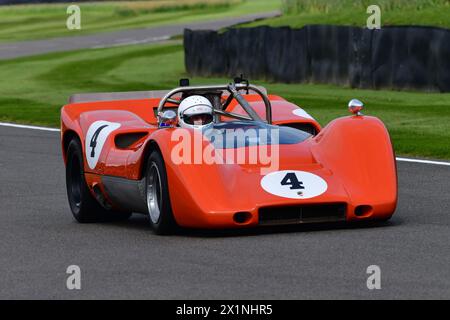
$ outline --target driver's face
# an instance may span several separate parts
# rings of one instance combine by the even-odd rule
[[[211,116],[207,114],[200,114],[198,115],[194,115],[190,117],[190,121],[195,125],[204,125],[210,122]]]

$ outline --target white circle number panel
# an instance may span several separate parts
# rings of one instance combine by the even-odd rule
[[[115,123],[106,121],[97,121],[92,123],[88,130],[86,135],[85,146],[85,153],[88,165],[90,169],[95,169],[104,145],[108,137],[113,131],[117,129],[121,126],[119,123]]]
[[[320,177],[309,172],[292,170],[271,172],[262,178],[261,183],[262,188],[267,192],[277,196],[293,199],[307,199],[319,196],[325,192],[328,187],[326,181]]]

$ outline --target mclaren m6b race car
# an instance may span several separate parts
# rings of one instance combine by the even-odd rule
[[[354,98],[348,106],[353,115],[336,119],[323,128],[304,110],[276,95],[267,95],[265,88],[252,85],[240,77],[226,85],[190,86],[187,79],[180,80],[180,86],[170,91],[153,91],[118,93],[80,94],[72,96],[61,112],[61,140],[66,173],[68,199],[73,215],[78,222],[102,221],[106,219],[127,219],[133,212],[147,214],[156,234],[172,233],[177,226],[195,228],[235,228],[274,225],[365,220],[388,220],[395,210],[397,201],[397,176],[395,158],[389,135],[383,123],[379,119],[361,114],[362,103]]]

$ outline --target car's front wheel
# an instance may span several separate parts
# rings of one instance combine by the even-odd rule
[[[172,212],[168,188],[167,175],[164,162],[162,157],[158,151],[153,151],[150,155],[147,161],[145,180],[146,182],[146,196],[149,218],[154,230],[158,234],[170,234],[174,232],[176,228],[176,223]]]

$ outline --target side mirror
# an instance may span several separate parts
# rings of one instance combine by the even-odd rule
[[[353,99],[349,102],[348,107],[349,111],[355,115],[357,116],[361,116],[362,115],[361,110],[363,109],[364,105],[360,100],[356,99]]]
[[[172,110],[165,110],[159,117],[159,125],[157,125],[161,128],[168,127],[174,127],[176,126],[178,121],[176,112]]]

